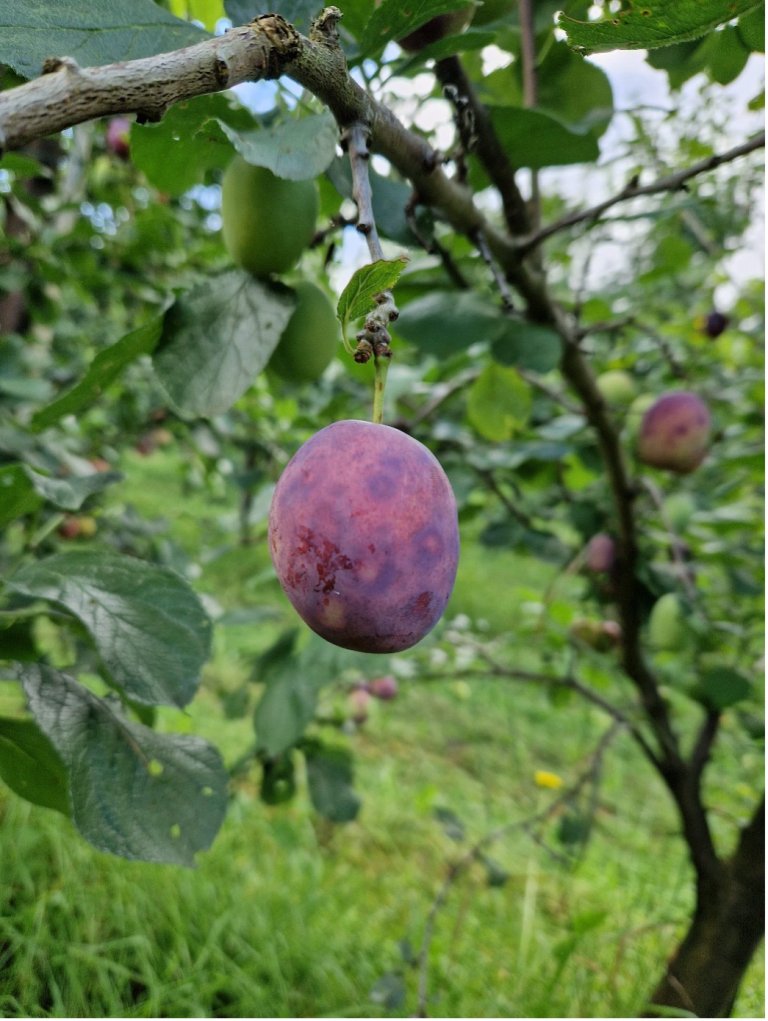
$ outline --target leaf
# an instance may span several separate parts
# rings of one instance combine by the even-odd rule
[[[532,324],[516,319],[508,318],[500,335],[494,340],[491,350],[494,359],[502,365],[513,366],[538,372],[545,373],[558,366],[561,354],[561,341],[559,335],[553,330],[537,324]]]
[[[201,29],[174,17],[152,0],[134,0],[129,4],[116,4],[107,0],[67,0],[67,4],[57,4],[54,16],[50,4],[42,0],[0,0],[0,63],[7,64],[27,79],[39,75],[46,58],[66,56],[71,57],[84,67],[131,60],[174,50],[199,42],[208,37]]]
[[[224,5],[228,16],[235,26],[245,24],[257,16],[273,13],[277,13],[301,32],[307,32],[314,17],[320,12],[322,5],[313,0],[226,0]]]
[[[169,569],[121,555],[88,550],[57,554],[22,568],[8,580],[9,587],[29,597],[44,599],[65,608],[80,620],[88,631],[111,678],[132,700],[149,705],[167,704],[182,707],[195,695],[201,670],[210,653],[211,624],[196,594],[183,579]]]
[[[114,344],[98,353],[93,360],[85,376],[73,388],[33,415],[31,422],[33,430],[39,431],[52,425],[66,415],[75,414],[93,405],[120,375],[126,366],[142,355],[152,353],[161,334],[163,321],[162,317],[157,317],[127,334]]]
[[[295,292],[278,288],[234,268],[208,280],[180,297],[166,315],[161,339],[152,359],[157,377],[172,403],[181,414],[192,416],[211,416],[227,411],[250,386],[256,376],[266,365],[295,307]]]
[[[437,291],[409,303],[401,312],[395,327],[398,334],[427,353],[445,357],[462,350],[476,342],[493,340],[503,327],[502,314],[485,298],[473,291]]]
[[[613,112],[613,95],[610,81],[606,73],[593,63],[585,60],[564,43],[558,42],[550,45],[537,69],[537,109],[550,114],[563,124],[578,132],[586,130],[595,137],[599,137],[607,128]]]
[[[252,124],[252,119],[246,111],[233,109],[223,94],[198,97],[175,104],[169,109],[160,122],[153,124],[132,124],[130,138],[131,161],[157,189],[172,196],[179,196],[204,179],[207,170],[225,168],[233,156],[232,147],[222,128],[225,120],[247,125]]]
[[[218,752],[204,740],[193,735],[160,734],[125,717],[117,704],[96,697],[72,678],[44,665],[24,668],[22,678],[30,709],[69,771],[72,818],[81,834],[98,849],[127,858],[194,866],[194,854],[210,846],[225,816],[227,775]]]
[[[306,762],[308,787],[312,805],[318,813],[332,822],[341,823],[350,822],[357,817],[360,807],[360,800],[353,788],[353,778],[352,759],[349,752],[342,748],[323,745],[318,741],[305,742],[303,749]]]
[[[335,157],[339,136],[339,130],[331,111],[326,110],[321,113],[281,120],[269,127],[247,132],[235,130],[222,121],[221,127],[225,135],[249,164],[265,167],[281,178],[292,180],[314,179],[324,172]]]
[[[377,295],[394,287],[408,262],[406,255],[393,260],[378,260],[362,267],[355,272],[345,287],[337,302],[337,316],[342,325],[343,336],[346,336],[349,322],[368,314],[374,306]]]
[[[489,107],[493,125],[512,164],[516,167],[540,168],[596,161],[599,156],[599,146],[593,134],[582,127],[578,130],[568,127],[555,117],[542,111],[508,106]]]
[[[289,753],[272,758],[267,758],[263,763],[263,770],[260,788],[260,797],[265,804],[276,805],[288,802],[294,797],[296,789],[295,769],[293,759]]]
[[[712,31],[718,26],[749,12],[759,6],[755,0],[694,0],[644,0],[594,22],[583,22],[560,13],[557,26],[565,31],[569,45],[587,53],[604,52],[616,49],[651,49],[698,38]]]
[[[10,789],[29,802],[58,811],[69,817],[70,809],[67,788],[67,775],[63,764],[50,742],[32,720],[8,718],[0,718],[0,776]]]
[[[71,511],[78,510],[87,498],[122,478],[117,472],[95,472],[87,476],[59,479],[44,475],[25,465],[7,465],[0,468],[0,528],[16,518],[35,511],[46,501],[57,507]]]
[[[437,806],[434,810],[435,817],[441,825],[446,835],[452,840],[456,842],[463,842],[466,836],[464,825],[461,819],[451,810],[441,806]]]
[[[722,711],[750,697],[753,693],[753,686],[747,678],[733,669],[724,667],[710,669],[703,672],[694,690],[695,697],[710,708],[717,711]]]
[[[224,18],[224,11],[222,0],[171,0],[170,5],[171,13],[180,18],[200,21],[208,31],[213,32],[219,19]]]
[[[470,388],[468,395],[467,413],[471,424],[484,438],[494,442],[505,442],[527,421],[531,408],[532,401],[530,389],[515,370],[491,363],[486,366]]]
[[[381,4],[372,13],[360,43],[362,51],[369,55],[383,47],[389,41],[403,37],[435,16],[466,6],[466,0],[412,0],[407,5],[400,0],[382,0]]]
[[[273,674],[255,710],[254,723],[258,748],[270,757],[279,755],[298,742],[315,713],[319,686],[311,672],[302,666],[297,658],[293,658]]]

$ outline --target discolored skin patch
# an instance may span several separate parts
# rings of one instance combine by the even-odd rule
[[[276,573],[292,605],[311,628],[332,643],[360,651],[384,653],[403,650],[417,643],[439,621],[454,585],[459,549],[456,504],[447,477],[429,449],[397,429],[362,421],[342,421],[326,427],[309,440],[286,466],[274,493],[269,520],[269,544]]]

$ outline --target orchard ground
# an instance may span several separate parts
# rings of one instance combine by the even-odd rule
[[[294,802],[269,808],[259,800],[257,771],[243,773],[233,784],[226,824],[196,871],[124,861],[94,852],[59,815],[24,803],[5,790],[0,795],[0,1015],[5,1016],[407,1016],[417,1011],[419,971],[408,959],[419,954],[431,905],[451,865],[488,832],[539,815],[582,775],[610,722],[595,709],[571,699],[564,713],[545,691],[493,678],[431,680],[400,678],[398,698],[386,704],[372,700],[368,722],[337,737],[355,751],[355,787],[364,804],[356,822],[338,827],[318,819],[310,807],[302,778]],[[676,819],[660,785],[628,737],[618,732],[605,751],[599,785],[558,810],[534,835],[518,828],[485,848],[489,862],[474,861],[456,880],[436,917],[427,973],[430,1014],[446,1016],[634,1016],[644,1007],[650,984],[689,917],[691,878]],[[235,546],[235,495],[225,491],[218,502],[182,487],[179,461],[172,446],[145,456],[125,454],[126,476],[101,514],[119,516],[132,506],[156,525],[156,538],[181,565],[203,547],[209,554],[194,585],[220,608],[215,651],[200,695],[187,711],[160,710],[160,729],[199,733],[219,745],[230,767],[253,742],[250,711],[232,710],[238,699],[256,703],[259,687],[248,683],[254,660],[293,618],[270,569],[268,551],[257,526],[252,546]],[[484,546],[465,533],[458,580],[446,621],[486,619],[481,636],[508,634],[514,608],[531,607],[553,580],[542,562]],[[745,765],[737,728],[725,725],[716,765],[716,802],[724,823],[748,810],[752,791],[742,790]],[[741,989],[734,1016],[763,1017],[764,967],[758,954]],[[559,578],[554,590],[563,607],[579,597],[579,577]],[[525,652],[510,634],[507,658],[524,666]],[[345,690],[328,690],[329,705],[344,706]]]

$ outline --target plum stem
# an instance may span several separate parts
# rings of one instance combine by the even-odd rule
[[[375,375],[374,380],[374,396],[373,403],[372,422],[378,424],[383,424],[383,401],[387,375],[390,359],[386,356],[374,356]]]

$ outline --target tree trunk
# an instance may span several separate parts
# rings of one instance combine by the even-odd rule
[[[666,973],[649,1000],[651,1005],[645,1016],[659,1016],[653,1008],[665,1007],[683,1010],[701,1017],[727,1017],[731,1013],[740,983],[764,932],[765,864],[764,803],[743,831],[736,853],[724,866],[717,882],[698,882],[696,909],[689,929],[669,964]]]

